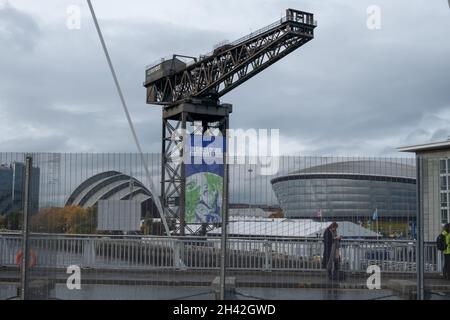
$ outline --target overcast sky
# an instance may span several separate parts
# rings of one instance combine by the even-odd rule
[[[448,0],[311,0],[299,1],[277,0],[233,0],[222,1],[200,0],[130,1],[92,0],[142,143],[146,152],[159,152],[161,136],[161,109],[145,103],[144,75],[145,65],[157,59],[174,53],[198,56],[211,50],[213,45],[226,39],[233,40],[275,21],[290,7],[315,13],[318,24],[315,39],[224,97],[222,101],[234,104],[231,126],[235,128],[279,128],[281,132],[281,149],[284,154],[401,156],[394,148],[406,145],[446,139],[450,136],[450,10]],[[95,152],[132,152],[136,150],[104,57],[86,2],[81,0],[0,0],[0,151]],[[381,7],[381,30],[368,30],[366,23],[368,16],[366,10],[372,3]],[[81,29],[67,29],[67,7],[77,4],[81,9]]]

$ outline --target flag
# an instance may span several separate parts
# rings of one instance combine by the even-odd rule
[[[373,214],[372,219],[373,220],[378,220],[378,211],[376,208]]]

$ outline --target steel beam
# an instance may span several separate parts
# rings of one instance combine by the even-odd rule
[[[162,162],[161,185],[162,202],[166,216],[172,220],[178,226],[175,231],[178,235],[185,236],[185,228],[189,233],[194,234],[193,230],[186,226],[185,212],[186,208],[185,188],[186,184],[186,177],[184,164],[183,160],[185,155],[183,150],[186,150],[185,144],[188,141],[186,132],[189,123],[198,121],[202,123],[202,133],[214,127],[214,123],[219,123],[219,129],[225,138],[229,121],[229,115],[232,111],[232,105],[228,104],[221,105],[208,99],[195,101],[190,100],[179,104],[168,107],[163,110],[163,119],[162,132],[163,136],[162,151]],[[211,230],[212,226],[205,226],[206,230]],[[177,130],[181,128],[181,132]]]
[[[278,21],[258,31],[238,40],[231,44],[226,44],[209,54],[203,56],[198,60],[182,69],[156,78],[152,77],[144,85],[147,89],[147,103],[154,104],[171,105],[178,104],[181,100],[194,97],[201,98],[219,99],[219,98],[308,42],[314,38],[314,30],[316,26],[313,14],[295,10],[288,9],[285,17]]]

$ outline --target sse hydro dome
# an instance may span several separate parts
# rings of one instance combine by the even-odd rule
[[[345,220],[370,219],[377,210],[380,219],[411,220],[415,217],[416,209],[416,173],[415,166],[410,163],[406,163],[404,158],[400,163],[392,160],[365,160],[336,162],[313,166],[282,176],[277,177],[271,180],[272,186],[282,209],[287,218],[311,218],[318,217],[320,212],[323,219]]]

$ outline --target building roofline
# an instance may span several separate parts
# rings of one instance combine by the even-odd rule
[[[270,180],[272,185],[279,182],[293,180],[297,180],[301,179],[305,180],[318,179],[334,179],[357,180],[384,181],[387,182],[399,182],[403,183],[416,184],[416,178],[410,177],[401,176],[385,175],[369,174],[349,173],[297,173],[277,177]]]
[[[450,139],[449,139],[445,141],[444,141],[428,143],[402,147],[396,149],[400,152],[419,152],[428,151],[443,150],[450,149]]]

